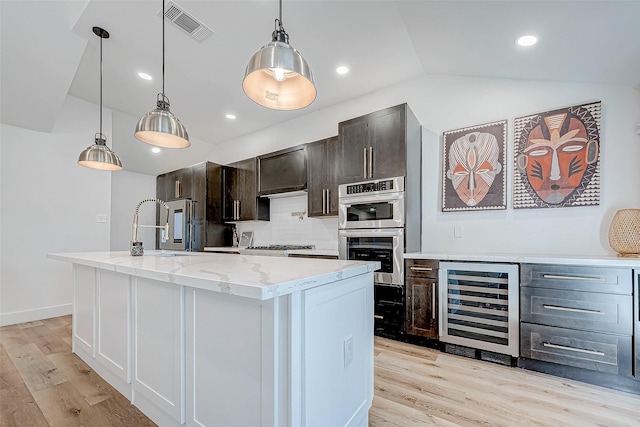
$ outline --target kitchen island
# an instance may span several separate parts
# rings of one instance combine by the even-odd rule
[[[72,262],[74,278],[73,351],[158,425],[255,426],[320,426],[333,425],[366,426],[373,395],[373,271],[381,266],[376,262],[367,262],[176,252],[151,252],[135,258],[127,252],[48,254],[50,259]]]

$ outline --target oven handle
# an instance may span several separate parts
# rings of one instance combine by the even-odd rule
[[[338,230],[339,237],[389,237],[400,236],[404,235],[404,229],[392,228],[378,228],[376,229],[368,229]]]
[[[384,194],[374,195],[375,194],[353,196],[345,197],[340,198],[339,202],[341,205],[349,207],[354,204],[363,203],[379,203],[387,201],[393,203],[399,200],[404,200],[405,194],[403,193],[388,193]]]

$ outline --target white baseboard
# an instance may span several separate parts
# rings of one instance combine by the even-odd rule
[[[8,313],[0,313],[0,326],[4,326],[40,320],[72,314],[73,303],[60,305]]]

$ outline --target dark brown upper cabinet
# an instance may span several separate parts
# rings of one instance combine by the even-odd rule
[[[420,154],[421,126],[409,108],[407,104],[402,104],[339,123],[338,184],[395,177],[407,175],[407,163],[414,152]]]
[[[210,162],[203,162],[198,164],[173,171],[157,176],[156,187],[156,198],[166,201],[182,199],[188,199],[192,200],[191,225],[191,241],[189,246],[195,251],[202,251],[205,246],[224,246],[225,240],[226,227],[222,222],[222,194],[223,190],[221,184],[223,166]],[[157,207],[156,216],[156,223],[159,223],[161,207]]]
[[[258,183],[258,195],[262,196],[302,190],[307,190],[307,160],[306,145],[299,145],[294,147],[281,150],[263,155],[257,157]]]
[[[307,177],[308,199],[308,217],[333,216],[338,216],[338,191],[336,177],[336,160],[338,152],[339,142],[338,136],[337,136],[307,144]]]
[[[257,162],[256,158],[252,158],[236,162],[224,167],[222,171],[222,203],[223,221],[230,221],[269,220],[269,210],[270,202],[268,198],[260,198],[257,194],[257,179],[256,174],[257,166]]]

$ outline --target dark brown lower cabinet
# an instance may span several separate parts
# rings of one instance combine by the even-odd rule
[[[405,263],[406,303],[406,321],[405,334],[412,335],[435,339],[438,339],[438,261],[431,260],[407,259]]]

